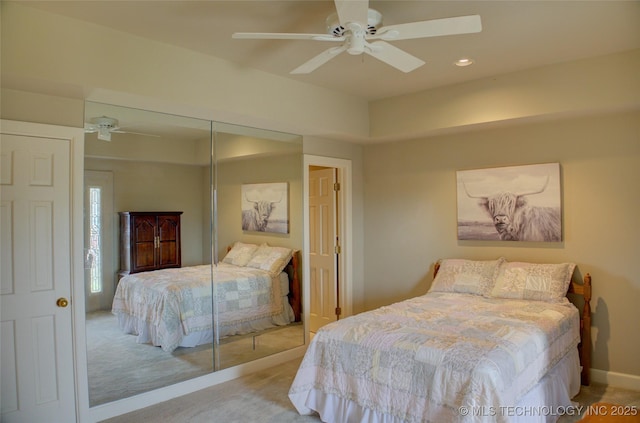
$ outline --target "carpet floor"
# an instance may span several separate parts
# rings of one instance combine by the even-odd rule
[[[288,398],[288,392],[300,362],[301,358],[287,363],[208,388],[127,414],[109,419],[104,423],[125,423],[161,421],[165,423],[245,423],[258,422],[281,423],[294,423],[320,422],[318,415],[306,416],[299,415]],[[640,392],[610,387],[603,385],[593,384],[587,387],[583,386],[580,393],[574,400],[584,407],[600,402],[606,402],[635,407],[640,413]],[[579,422],[585,411],[580,415],[571,416],[567,415],[559,417],[558,423],[572,423]],[[624,423],[613,419],[610,423]]]
[[[204,345],[191,348],[178,348],[170,353],[149,344],[137,344],[134,336],[122,333],[118,326],[116,317],[107,311],[100,311],[87,314],[87,348],[89,391],[90,406],[94,406],[135,395],[197,377],[212,372],[214,367],[212,345]],[[232,337],[223,340],[219,348],[219,368],[223,369],[289,349],[303,344],[303,325],[295,324],[284,327],[268,330],[255,337],[248,335]]]

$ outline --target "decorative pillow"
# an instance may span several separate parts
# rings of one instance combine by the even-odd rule
[[[521,299],[535,300],[551,302],[561,302],[565,296],[575,267],[575,263],[547,264],[539,264],[519,262],[504,262],[500,268],[490,296],[498,298]]]
[[[268,271],[272,276],[276,276],[281,273],[292,257],[293,253],[292,249],[281,247],[273,247],[263,243],[257,250],[249,262],[246,266],[254,268]]]
[[[238,266],[246,266],[249,262],[255,253],[258,249],[258,245],[254,244],[249,244],[238,242],[236,242],[230,251],[225,256],[222,261],[224,263],[230,264]]]
[[[445,259],[441,260],[439,269],[433,282],[429,292],[449,292],[466,293],[480,295],[488,295],[493,285],[495,276],[500,266],[506,260],[502,257],[496,260],[484,261],[480,261],[461,259]]]

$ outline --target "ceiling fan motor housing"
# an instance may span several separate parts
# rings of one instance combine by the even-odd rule
[[[91,124],[95,125],[99,128],[114,129],[118,127],[118,122],[116,119],[108,117],[97,117],[91,119]]]
[[[344,26],[340,24],[339,19],[337,13],[332,13],[326,20],[327,29],[327,33],[336,37],[340,37],[344,36],[347,30]],[[366,35],[374,35],[377,31],[377,29],[381,27],[382,23],[382,14],[374,9],[368,9]]]

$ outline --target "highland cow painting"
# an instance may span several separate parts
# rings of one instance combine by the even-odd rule
[[[543,164],[457,171],[457,194],[458,240],[484,240],[558,242],[562,241],[560,169],[559,163]]]
[[[242,196],[242,230],[247,231],[280,233],[287,234],[289,230],[288,207],[288,183],[243,184],[241,192]]]

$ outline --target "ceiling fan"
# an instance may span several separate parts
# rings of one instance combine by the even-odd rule
[[[377,11],[369,8],[369,0],[335,0],[336,11],[326,19],[327,34],[288,33],[234,33],[231,38],[242,39],[285,39],[323,41],[341,43],[339,46],[329,48],[293,70],[291,74],[305,74],[313,71],[345,51],[353,55],[367,54],[404,72],[410,72],[423,65],[424,61],[386,42],[391,41],[481,32],[482,28],[480,16],[474,15],[446,18],[393,25],[382,26],[382,15]]]
[[[119,126],[119,123],[117,119],[105,116],[100,117],[91,118],[89,122],[84,124],[84,133],[97,133],[97,139],[105,141],[111,141],[111,133],[123,133],[147,136],[156,137],[160,137],[157,135],[122,130]]]

